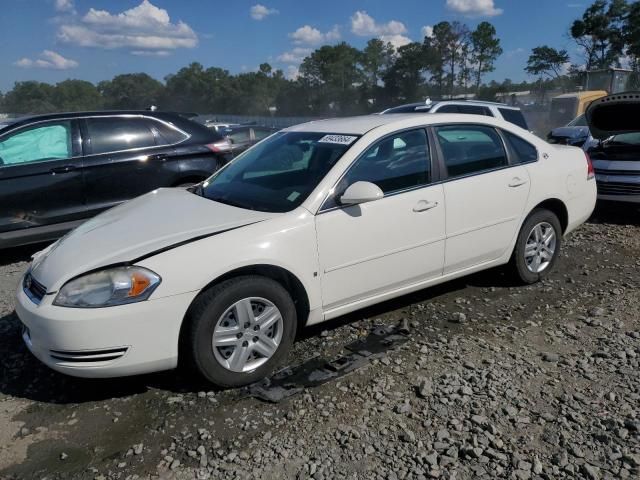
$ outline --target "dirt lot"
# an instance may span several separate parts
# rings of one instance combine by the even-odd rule
[[[237,391],[216,391],[175,371],[126,379],[96,381],[70,378],[52,372],[32,358],[21,342],[19,323],[13,312],[13,290],[34,247],[0,252],[0,478],[70,478],[123,479],[146,478],[378,478],[382,479],[425,478],[640,478],[640,211],[600,209],[592,220],[567,239],[559,262],[548,281],[529,287],[513,287],[500,271],[490,271],[382,304],[305,332],[296,344],[292,362],[297,364],[317,353],[329,357],[339,354],[347,343],[367,335],[374,325],[394,325],[408,319],[409,341],[349,375],[302,392],[279,403],[267,403]]]

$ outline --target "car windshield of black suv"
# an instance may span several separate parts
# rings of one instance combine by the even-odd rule
[[[242,154],[207,180],[193,192],[215,201],[247,209],[274,213],[291,211],[302,203],[334,165],[359,137],[354,135],[348,135],[306,132],[282,132],[273,135]]]

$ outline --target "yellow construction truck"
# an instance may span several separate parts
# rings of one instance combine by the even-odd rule
[[[585,112],[588,106],[594,101],[609,94],[632,90],[633,73],[631,70],[618,68],[611,68],[609,69],[588,71],[584,73],[583,91],[562,94],[552,98],[551,105],[549,122],[552,127],[564,126]]]

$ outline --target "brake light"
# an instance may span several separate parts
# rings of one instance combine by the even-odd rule
[[[592,161],[588,153],[584,151],[588,169],[587,172],[587,180],[591,180],[595,178],[595,173]]]
[[[208,149],[215,153],[221,153],[230,152],[232,149],[232,145],[229,139],[224,139],[217,142],[205,145]]]

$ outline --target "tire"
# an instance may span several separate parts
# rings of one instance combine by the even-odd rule
[[[516,279],[525,284],[533,284],[546,277],[552,269],[558,257],[562,241],[562,229],[558,217],[551,211],[544,209],[535,209],[525,221],[519,233],[509,265],[510,270]],[[538,227],[542,228],[538,232],[538,238],[541,231],[544,235],[552,229],[554,237],[552,241],[541,240],[544,244],[549,243],[545,249],[541,243],[536,241],[534,229]]]
[[[225,281],[201,293],[195,300],[188,312],[184,347],[191,364],[205,379],[220,387],[237,387],[255,382],[265,377],[284,361],[294,341],[297,325],[296,309],[291,297],[281,284],[267,277],[255,276],[242,276]],[[260,330],[261,325],[270,325]]]

